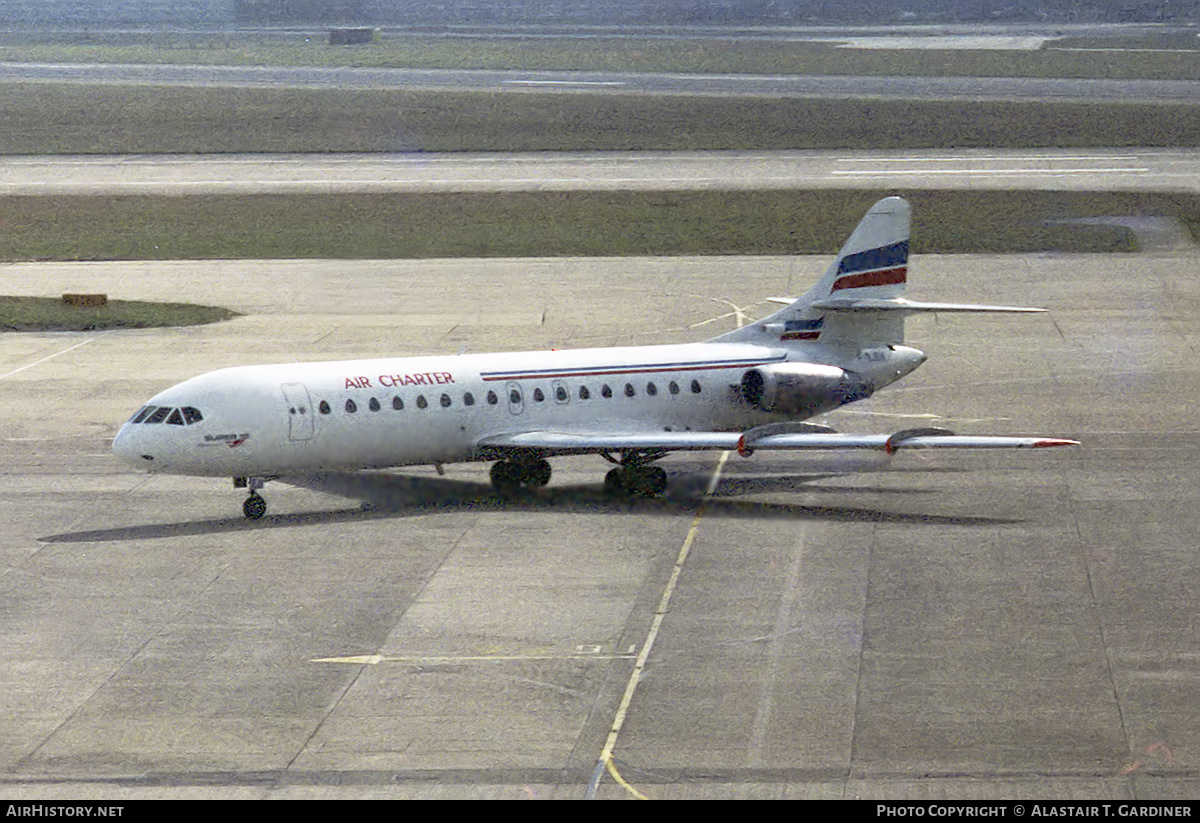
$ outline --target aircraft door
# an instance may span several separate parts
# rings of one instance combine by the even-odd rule
[[[309,393],[305,385],[301,383],[288,383],[282,385],[289,421],[289,440],[295,442],[306,442],[311,440],[315,433],[315,426],[311,401]]]
[[[523,394],[520,384],[516,382],[509,382],[506,387],[508,397],[510,414],[519,415],[524,411]]]

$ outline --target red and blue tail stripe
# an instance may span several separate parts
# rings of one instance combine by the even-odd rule
[[[840,260],[836,278],[831,287],[831,292],[848,289],[905,284],[907,273],[908,241],[904,240],[887,246],[847,255]]]

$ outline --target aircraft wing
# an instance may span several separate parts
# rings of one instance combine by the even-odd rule
[[[530,450],[548,454],[577,454],[622,451],[673,451],[736,450],[745,457],[757,450],[835,450],[856,449],[879,450],[890,454],[902,449],[951,448],[970,449],[1037,448],[1078,445],[1078,441],[1054,438],[1033,437],[958,435],[939,429],[915,429],[889,434],[850,434],[831,431],[780,431],[777,426],[764,426],[744,432],[702,432],[690,431],[582,433],[534,431],[489,436],[478,442],[479,450],[490,453]]]

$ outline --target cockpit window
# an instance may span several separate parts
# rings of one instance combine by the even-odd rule
[[[147,424],[155,424],[163,422],[172,410],[170,407],[157,407],[143,422]]]
[[[192,425],[204,419],[201,411],[193,407],[174,408],[170,407],[158,407],[151,405],[141,408],[130,421],[130,423],[158,424],[164,422],[173,425]]]

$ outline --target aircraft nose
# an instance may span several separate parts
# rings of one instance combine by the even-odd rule
[[[125,464],[139,468],[147,468],[153,458],[143,452],[138,441],[137,433],[132,425],[126,424],[121,428],[112,444],[112,453]]]

